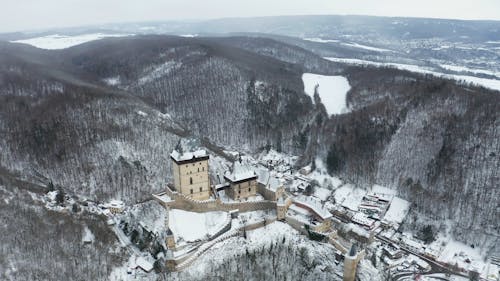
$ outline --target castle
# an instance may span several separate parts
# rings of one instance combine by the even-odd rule
[[[318,222],[312,229],[321,232],[330,230],[332,226],[331,214],[320,207],[316,206],[315,201],[308,200],[307,197],[289,197],[285,191],[282,182],[277,178],[273,178],[269,173],[262,169],[256,171],[251,167],[244,164],[241,160],[233,163],[232,169],[224,174],[225,183],[223,184],[226,195],[240,204],[267,204],[265,208],[276,208],[276,220],[287,223],[304,234],[303,223],[291,218],[287,211],[292,210],[297,210],[314,215]],[[198,204],[201,212],[215,209],[229,211],[228,207],[237,209],[245,206],[235,207],[234,203],[223,203],[217,196],[217,186],[211,186],[209,174],[209,156],[206,150],[193,146],[187,148],[179,143],[170,155],[173,171],[175,192],[169,189],[167,199],[163,200],[160,194],[157,198],[169,209],[173,201],[178,200],[191,204]],[[354,281],[358,263],[364,256],[364,250],[358,253],[354,244],[348,253],[346,248],[332,240],[332,235],[328,241],[345,252],[344,265],[344,281]],[[167,268],[172,271],[180,270],[195,258],[180,261],[175,259],[172,252],[177,250],[174,233],[169,229],[168,215],[165,222],[167,230],[165,240],[168,251],[166,261]],[[262,203],[256,202],[240,202],[245,199],[257,195],[258,192],[265,199]],[[213,197],[217,200],[208,200]],[[181,196],[175,195],[176,191]],[[183,197],[189,200],[182,199]]]

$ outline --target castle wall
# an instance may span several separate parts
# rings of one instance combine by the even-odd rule
[[[202,201],[194,200],[177,192],[172,191],[171,189],[167,187],[166,192],[169,197],[173,199],[173,201],[166,203],[159,201],[167,207],[179,209],[188,211],[197,212],[222,211],[231,211],[237,209],[241,212],[245,212],[261,210],[267,210],[276,208],[276,202],[268,201],[234,202],[236,203],[224,203],[219,200],[208,200]]]

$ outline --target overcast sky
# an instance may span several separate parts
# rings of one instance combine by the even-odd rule
[[[160,20],[203,19],[227,17],[240,17],[286,15],[329,14],[353,14],[364,15],[397,16],[470,19],[491,19],[500,20],[500,0],[0,0],[0,32],[5,32],[48,28],[98,24],[103,23]]]

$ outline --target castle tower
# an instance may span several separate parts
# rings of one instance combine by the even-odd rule
[[[285,220],[286,212],[287,207],[284,199],[282,198],[284,197],[279,197],[278,201],[277,202],[277,220]]]
[[[167,247],[167,249],[175,250],[176,245],[175,244],[175,238],[169,226],[169,215],[170,209],[167,205],[166,210],[165,222],[164,222],[166,230],[165,243]]]
[[[174,178],[174,186],[177,191],[186,196],[196,200],[207,200],[210,196],[210,183],[208,171],[208,164],[209,156],[205,150],[199,149],[196,150],[183,148],[180,142],[171,154],[172,165]]]
[[[176,271],[176,264],[172,251],[169,249],[167,249],[166,258],[166,266],[168,271],[172,272]]]
[[[345,257],[344,262],[344,269],[343,280],[346,281],[353,281],[355,280],[357,264],[358,264],[359,260],[356,250],[356,246],[357,245],[353,244],[349,252]]]
[[[174,235],[170,229],[171,228],[167,228],[166,237],[166,245],[168,249],[174,250],[176,246],[175,241]]]

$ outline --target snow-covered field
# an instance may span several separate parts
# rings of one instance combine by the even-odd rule
[[[437,72],[421,66],[415,65],[404,64],[396,63],[386,63],[364,60],[357,59],[343,58],[325,57],[325,59],[332,61],[356,65],[369,65],[379,67],[389,67],[418,73],[434,75],[435,76],[459,81],[463,81],[495,90],[500,90],[500,80],[483,78],[465,75],[460,75],[448,74]]]
[[[358,48],[372,51],[381,52],[393,52],[392,50],[380,48],[375,47],[371,46],[364,45],[356,43],[342,43],[342,45],[350,47]]]
[[[14,43],[22,43],[27,44],[43,49],[63,49],[67,48],[88,42],[105,38],[110,37],[118,37],[131,36],[127,34],[112,34],[94,33],[92,34],[85,34],[72,36],[60,35],[57,34],[53,35],[49,35],[41,37],[12,41]]]
[[[303,38],[303,40],[308,41],[319,43],[335,43],[339,42],[339,40],[331,39],[314,38]]]
[[[171,209],[169,212],[169,225],[177,240],[181,238],[186,241],[195,241],[200,239],[204,239],[211,235],[223,226],[227,218],[226,212],[214,212],[198,213],[185,211],[177,209]]]
[[[498,78],[500,78],[500,72],[493,71],[481,69],[471,68],[463,66],[462,66],[443,64],[438,65],[444,69],[457,72],[468,72],[478,74],[483,74],[495,76]]]
[[[318,91],[322,102],[325,106],[326,110],[329,115],[343,113],[347,111],[346,104],[346,94],[351,88],[347,79],[342,76],[327,76],[310,73],[303,73],[302,78],[304,85],[304,91],[314,99],[314,92],[316,85],[319,85]]]

